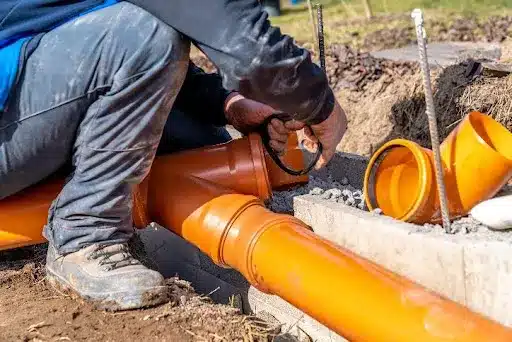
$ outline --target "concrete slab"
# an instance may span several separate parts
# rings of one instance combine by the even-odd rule
[[[512,245],[501,242],[477,242],[464,244],[464,256],[467,305],[472,309],[486,314],[511,327],[512,324]]]
[[[469,57],[477,59],[483,58],[491,60],[498,60],[501,56],[501,49],[499,44],[488,43],[462,42],[438,42],[428,44],[427,49],[427,53],[431,67],[446,66],[456,64],[460,59],[464,59]],[[374,52],[370,54],[377,58],[381,58],[399,61],[410,61],[414,62],[418,61],[418,49],[416,45],[411,45],[406,47],[398,49],[391,49]]]

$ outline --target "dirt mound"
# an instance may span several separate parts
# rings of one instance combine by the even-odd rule
[[[444,20],[431,19],[426,22],[425,26],[429,41],[444,42],[444,41],[465,42],[503,42],[506,38],[510,36],[510,31],[512,24],[512,16],[493,16],[484,20],[475,16],[469,16],[461,17],[459,16],[448,22]],[[374,51],[393,48],[397,48],[416,43],[416,38],[415,29],[411,20],[407,19],[407,23],[404,27],[386,28],[371,32],[365,37],[362,46],[362,51]]]
[[[367,85],[366,90],[343,92],[337,94],[349,117],[349,129],[338,150],[369,156],[386,141],[399,137],[415,141],[426,147],[430,147],[430,143],[421,73],[417,71],[397,77],[390,77]],[[480,111],[488,114],[512,131],[512,77],[486,77],[472,73],[474,66],[474,61],[468,61],[432,72],[435,104],[441,141],[451,132],[465,115],[472,111]]]
[[[21,260],[16,260],[14,255],[2,254],[0,265],[0,341],[78,341],[82,340],[105,341],[147,341],[151,340],[168,341],[269,341],[279,329],[253,317],[241,315],[237,309],[229,306],[213,304],[208,297],[197,295],[189,283],[175,278],[166,280],[172,301],[164,305],[152,309],[110,313],[96,310],[90,304],[62,293],[52,287],[45,281],[43,268],[44,250],[24,252],[28,254]]]
[[[345,110],[349,121],[348,129],[343,139],[338,147],[338,150],[366,156],[369,156],[385,142],[395,137],[397,128],[392,115],[392,107],[399,101],[408,97],[416,84],[419,84],[419,74],[413,73],[396,77],[390,76],[369,84],[363,91],[352,90],[338,92],[337,97],[341,105]]]
[[[346,45],[334,44],[329,46],[326,52],[326,67],[330,85],[336,91],[343,89],[357,90],[360,91],[365,89],[367,85],[383,78],[387,79],[390,77],[399,77],[410,73],[417,69],[416,63],[409,63],[397,62],[375,58],[367,53],[362,53]]]
[[[365,36],[363,43],[363,49],[369,51],[375,51],[393,48],[399,48],[410,44],[415,42],[414,35],[414,27],[410,26],[411,27],[393,28],[387,28],[375,31],[370,33]]]
[[[429,21],[427,28],[431,27],[432,33],[431,40],[442,41],[473,41],[496,42],[501,42],[505,40],[510,33],[509,30],[512,24],[512,16],[492,16],[486,20],[482,20],[476,17],[464,17],[455,19],[452,23],[447,23],[443,21]]]

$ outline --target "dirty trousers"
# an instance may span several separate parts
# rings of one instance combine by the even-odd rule
[[[28,60],[4,113],[0,114],[0,198],[11,195],[49,176],[71,160],[72,171],[62,191],[52,204],[44,235],[63,254],[75,251],[92,243],[105,242],[111,243],[126,242],[133,232],[131,210],[133,189],[150,170],[166,121],[185,77],[188,65],[189,43],[179,33],[140,8],[125,2],[77,18],[46,34]]]

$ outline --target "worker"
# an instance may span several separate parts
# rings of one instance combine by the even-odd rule
[[[318,141],[325,147],[316,167],[323,167],[331,158],[346,129],[346,117],[328,85],[326,75],[311,60],[310,53],[294,44],[292,39],[271,25],[258,0],[134,0],[126,1],[104,0],[3,0],[0,4],[0,197],[5,198],[48,177],[70,161],[72,170],[62,190],[52,204],[43,233],[49,242],[46,269],[49,280],[107,309],[120,310],[156,305],[167,300],[167,289],[161,274],[145,267],[128,252],[127,243],[134,231],[131,212],[132,192],[148,173],[160,143],[167,122],[172,122],[171,110],[177,101],[202,110],[184,112],[216,115],[205,121],[231,124],[242,129],[254,127],[267,116],[270,108],[292,115],[293,120],[269,124],[273,148],[278,152],[284,148],[283,135],[304,126],[307,148],[313,148]],[[215,101],[207,85],[195,81],[198,72],[189,66],[190,43],[203,51],[217,67],[226,93]]]

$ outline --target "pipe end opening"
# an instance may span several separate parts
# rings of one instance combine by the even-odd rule
[[[428,196],[426,189],[425,175],[426,173],[424,160],[420,159],[417,152],[421,152],[420,147],[414,144],[419,149],[416,153],[411,146],[395,142],[383,147],[380,151],[376,153],[369,165],[365,182],[365,193],[367,205],[371,209],[380,208],[385,215],[398,219],[406,221],[415,216]]]

